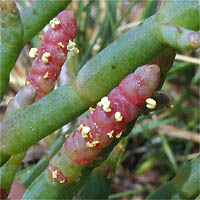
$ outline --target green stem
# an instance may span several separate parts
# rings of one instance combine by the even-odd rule
[[[161,33],[161,37],[164,43],[168,44],[173,47],[182,51],[195,50],[199,48],[200,44],[200,34],[197,32],[186,29],[181,27],[168,24],[164,24],[166,25],[162,25],[160,29]]]
[[[20,90],[18,92],[14,98],[14,99],[10,101],[7,107],[6,113],[5,114],[3,118],[3,120],[4,120],[9,117],[13,115],[20,110],[23,109],[29,105],[34,101],[36,94],[36,89],[31,85],[27,85],[29,86],[26,86]],[[10,155],[2,153],[1,152],[0,159],[0,166],[1,166],[8,161],[7,160],[10,158]]]
[[[11,156],[11,158],[7,161],[5,165],[3,165],[0,169],[0,191],[4,190],[6,191],[6,195],[4,196],[0,196],[0,198],[6,198],[6,197],[9,193],[13,180],[17,170],[21,163],[21,162],[23,159],[26,152],[23,152],[16,155]],[[2,195],[1,193],[0,195]]]
[[[26,187],[27,187],[43,172],[47,167],[49,163],[49,162],[54,155],[59,151],[65,141],[66,138],[65,137],[66,135],[71,133],[74,130],[75,126],[74,124],[69,130],[64,133],[54,142],[47,155],[42,158],[28,173],[25,178],[24,177],[21,181],[21,185],[22,184]]]
[[[10,159],[10,155],[4,154],[1,155],[1,162],[0,175],[1,181],[0,186],[0,190],[5,192],[0,192],[0,198],[6,198],[9,192],[15,175],[18,168],[26,153],[26,151],[23,152],[15,155],[13,155]],[[27,85],[19,91],[13,100],[9,102],[4,118],[5,119],[13,115],[20,110],[24,108],[33,102],[36,96],[36,89],[31,85]]]
[[[147,199],[174,199],[193,199],[198,196],[199,192],[200,192],[199,185],[199,181],[200,173],[199,169],[200,165],[200,157],[197,157],[187,164],[180,169],[177,174],[172,180],[158,188],[155,192],[150,195]]]
[[[29,7],[24,10],[21,15],[22,22],[24,26],[24,36],[23,40],[25,44],[26,43],[34,37],[48,22],[62,10],[66,8],[66,6],[72,1],[70,0],[37,0]]]
[[[114,139],[112,143],[107,148],[103,149],[98,157],[99,159],[93,162],[93,164],[87,167],[87,166],[82,165],[78,165],[71,161],[66,155],[63,146],[61,149],[52,159],[50,162],[49,166],[53,166],[58,167],[59,165],[59,170],[61,170],[64,175],[68,174],[68,180],[69,182],[62,184],[64,183],[59,183],[54,181],[50,171],[49,168],[44,171],[29,187],[25,193],[23,197],[24,200],[27,199],[42,199],[40,198],[47,199],[49,198],[54,199],[64,199],[62,198],[70,199],[74,196],[85,182],[94,168],[107,158],[109,154],[113,149],[119,141],[119,139]],[[127,128],[124,133],[124,135],[126,135],[132,130],[134,123],[132,122],[130,123],[129,123]]]
[[[1,1],[0,4],[1,8],[0,25],[0,30],[2,37],[1,36],[0,49],[0,78],[1,82],[0,87],[0,101],[1,101],[7,89],[9,79],[9,75],[17,59],[22,47],[23,39],[23,26],[21,21],[19,12],[17,8],[14,0],[9,0],[11,1]]]
[[[182,25],[186,28],[193,29],[197,29],[199,24],[198,17],[198,1],[185,1],[181,3],[176,1],[170,1],[167,6],[157,14],[147,19],[141,24],[129,31],[122,37],[114,42],[86,63],[79,72],[73,86],[68,84],[56,90],[39,101],[31,105],[2,122],[1,127],[1,139],[0,150],[5,153],[14,154],[24,150],[30,146],[78,116],[112,89],[119,84],[120,80],[133,71],[139,66],[149,62],[158,55],[166,50],[166,46],[159,41],[157,29],[158,31],[161,23],[175,23],[175,25]],[[162,72],[169,70],[165,67],[161,67]],[[183,23],[182,17],[185,19],[185,23]],[[18,138],[18,142],[16,142],[16,138]],[[162,73],[163,77],[164,79],[164,73]]]
[[[16,6],[13,0],[7,1],[1,1],[0,3],[2,10],[0,19],[1,27],[1,32],[2,36],[0,46],[1,51],[0,54],[0,78],[1,82],[0,87],[0,101],[1,101],[6,91],[8,85],[9,77],[11,71],[14,66],[16,61],[23,46],[26,43],[34,37],[49,21],[51,19],[58,14],[61,10],[65,9],[67,5],[72,1],[70,0],[44,0],[40,1],[40,0],[34,2],[31,6],[27,8],[22,12],[20,16]]]
[[[145,9],[141,18],[141,20],[143,20],[147,18],[148,17],[152,16],[156,11],[158,3],[159,0],[149,0],[146,2]]]
[[[115,175],[117,167],[121,157],[121,155],[123,151],[126,144],[125,138],[120,141],[120,142],[113,150],[110,154],[108,158],[98,167],[93,170],[90,176],[79,192],[77,196],[78,199],[108,199],[109,194],[113,176]]]

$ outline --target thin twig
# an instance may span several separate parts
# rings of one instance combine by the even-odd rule
[[[195,64],[200,65],[200,59],[195,58],[183,55],[179,54],[176,54],[175,60],[187,62]]]
[[[200,143],[200,135],[197,133],[193,133],[189,131],[182,130],[171,125],[164,125],[160,127],[159,130],[162,131],[163,134],[170,136],[179,138],[194,141],[192,142]]]
[[[140,24],[142,22],[140,21],[135,21],[137,22],[132,22],[121,26],[118,28],[118,32],[122,32],[130,29]]]

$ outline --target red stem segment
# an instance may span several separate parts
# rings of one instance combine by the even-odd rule
[[[73,40],[77,34],[77,29],[76,18],[73,12],[74,11],[66,10],[58,14],[57,17],[50,21],[50,27],[46,33],[40,47],[38,51],[38,55],[33,62],[30,72],[27,78],[29,84],[33,84],[37,90],[37,94],[36,101],[49,93],[54,89],[55,83],[59,75],[61,68],[64,63],[66,59],[67,51],[67,47],[69,40]],[[37,49],[36,51],[31,53],[37,53]]]
[[[146,99],[152,96],[153,91],[157,88],[160,81],[160,68],[156,65],[145,65],[140,67],[133,73],[129,75],[121,81],[120,85],[112,90],[108,95],[108,97],[104,97],[97,105],[96,110],[92,109],[92,114],[88,115],[81,123],[79,127],[66,139],[65,146],[65,151],[69,159],[73,160],[73,161],[79,165],[87,165],[91,163],[96,157],[102,149],[109,145],[114,137],[119,138],[127,123],[135,119],[140,112],[141,108],[145,103]]]

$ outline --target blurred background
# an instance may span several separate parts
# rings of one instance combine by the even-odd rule
[[[195,52],[177,53],[173,66],[169,72],[162,89],[166,91],[172,98],[172,108],[163,108],[149,113],[138,118],[135,126],[130,135],[126,150],[123,156],[112,185],[110,198],[125,199],[143,199],[152,192],[159,186],[174,176],[177,170],[188,161],[198,156],[200,139],[199,130],[200,126],[199,117],[199,100],[200,62],[199,57],[200,49]],[[112,42],[145,19],[155,13],[159,2],[158,0],[85,0],[78,1],[78,0],[69,5],[68,9],[72,9],[76,12],[78,24],[78,35],[75,41],[80,51],[77,56],[68,56],[67,61],[63,67],[62,72],[56,86],[59,87],[74,78],[84,63]],[[1,113],[0,117],[2,118],[8,103],[24,85],[32,60],[28,55],[29,51],[31,47],[38,47],[47,27],[45,27],[32,41],[25,46],[10,76],[9,91],[0,105]],[[70,123],[68,125],[42,140],[28,151],[17,177],[20,178],[25,173],[45,155],[50,146],[57,137],[70,127]],[[31,5],[33,1],[29,0],[17,0],[18,6],[21,12],[25,8]]]

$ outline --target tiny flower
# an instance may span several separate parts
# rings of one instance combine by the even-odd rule
[[[29,52],[29,57],[34,58],[36,57],[38,50],[37,48],[31,48]]]
[[[92,115],[95,110],[94,108],[90,107],[89,109],[91,113]]]
[[[122,121],[123,117],[121,113],[120,112],[116,112],[114,116],[116,121],[118,122]]]
[[[31,85],[32,83],[32,81],[26,81],[26,85]]]
[[[44,63],[48,63],[48,58],[52,55],[48,52],[45,52],[42,56],[42,60]]]
[[[99,103],[97,105],[101,107],[102,107],[102,109],[106,112],[111,112],[110,103],[110,102],[108,98],[109,97],[103,97]]]
[[[89,142],[87,142],[86,145],[86,147],[91,148],[93,147],[93,144]]]
[[[63,48],[65,48],[64,44],[61,42],[59,42],[58,45],[59,46]]]
[[[151,98],[147,98],[146,101],[146,107],[149,109],[154,109],[156,106],[156,101],[155,100]]]
[[[52,172],[52,178],[55,179],[57,178],[57,172],[58,174],[57,170],[56,170]]]
[[[42,77],[45,79],[47,79],[49,76],[49,72],[46,72],[44,76]]]
[[[76,48],[76,43],[70,40],[69,41],[69,42],[67,46],[67,50],[71,51],[72,50],[75,48]]]
[[[120,133],[116,135],[116,138],[120,138],[123,132],[120,132]]]
[[[58,18],[55,18],[49,21],[51,22],[49,23],[52,28],[55,28],[58,24],[59,26],[60,22]]]
[[[113,130],[110,132],[106,134],[109,136],[109,138],[113,138],[113,135],[114,131]]]
[[[85,125],[82,129],[81,134],[83,138],[87,138],[88,136],[89,131],[90,133],[90,127],[86,126]]]

